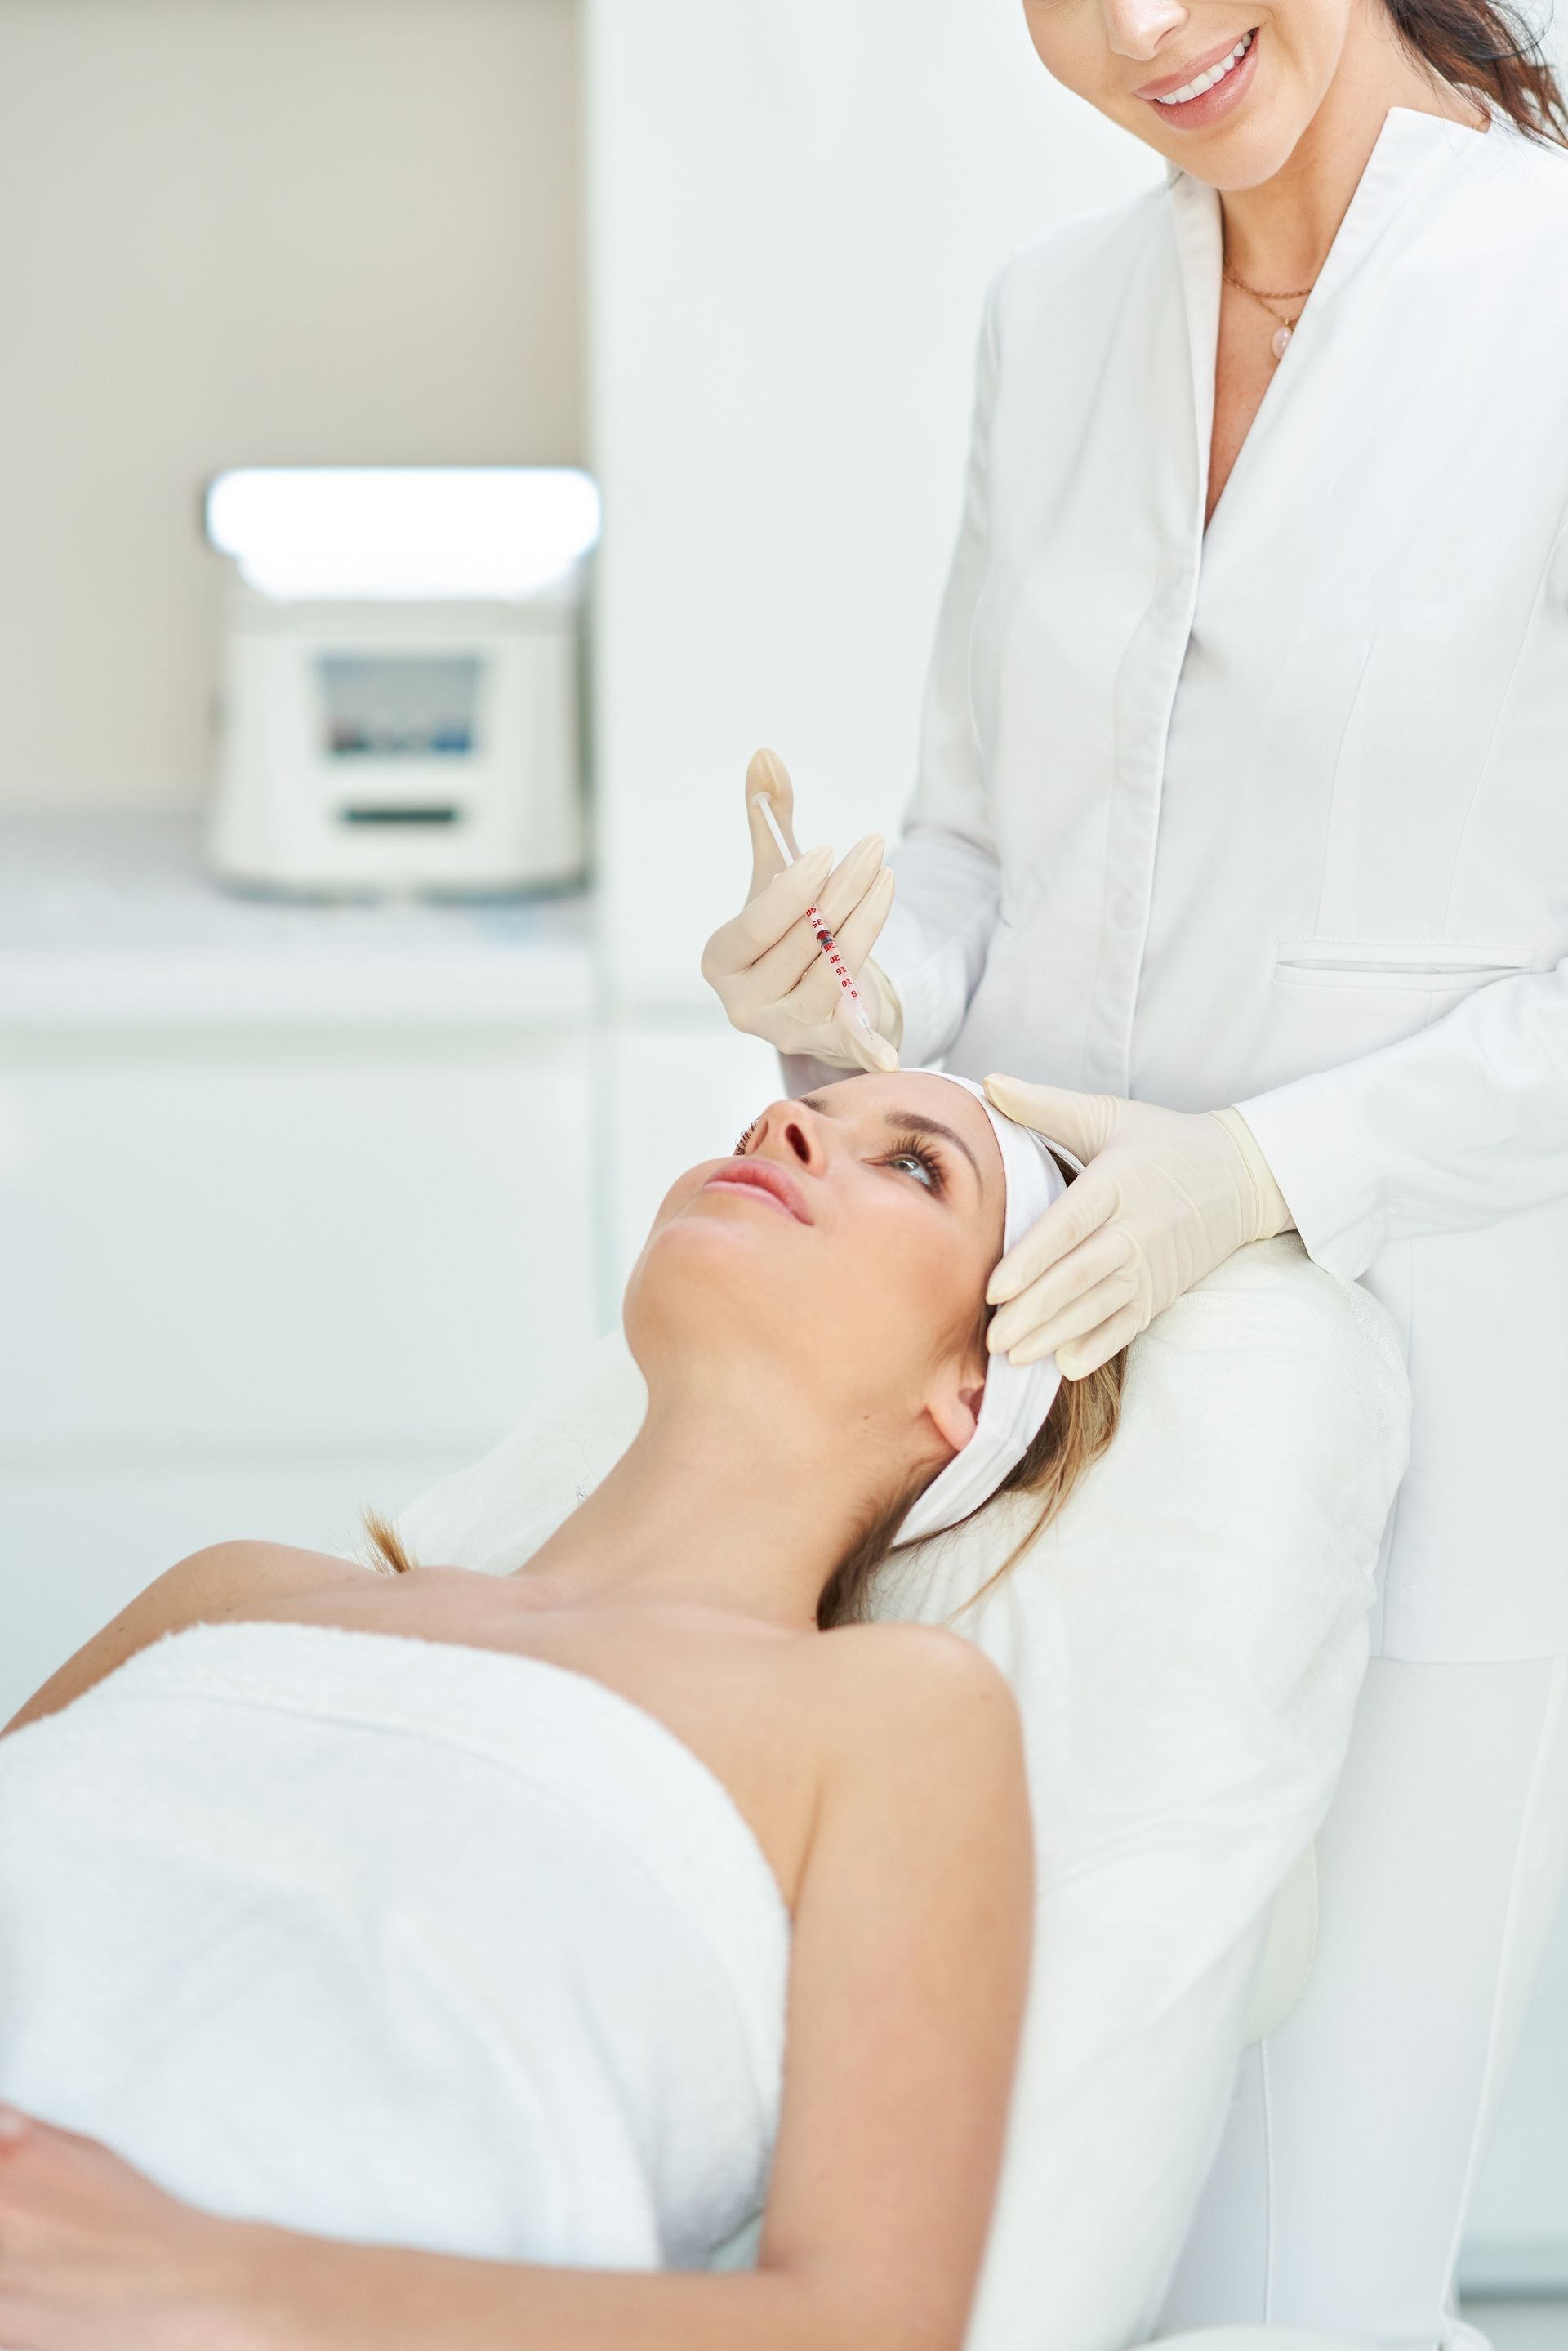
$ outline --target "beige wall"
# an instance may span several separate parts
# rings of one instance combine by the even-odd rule
[[[179,802],[199,795],[209,777],[220,568],[202,539],[200,494],[212,472],[234,463],[572,461],[581,449],[577,46],[575,0],[0,0],[0,804],[46,806]]]

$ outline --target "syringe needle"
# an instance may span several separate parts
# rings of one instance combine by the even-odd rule
[[[848,1014],[869,1039],[873,1039],[885,1052],[886,1049],[865,1012],[864,1004],[835,939],[817,905],[808,906],[805,918],[815,937],[819,948],[835,973],[848,1001]],[[772,805],[771,796],[764,792],[752,794],[752,804],[759,809],[787,868],[797,862],[785,839]]]

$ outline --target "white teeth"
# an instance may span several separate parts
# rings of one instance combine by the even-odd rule
[[[1228,74],[1246,53],[1254,37],[1253,31],[1245,34],[1228,56],[1191,81],[1168,95],[1157,98],[1156,103],[1168,107],[1189,102],[1215,85]]]

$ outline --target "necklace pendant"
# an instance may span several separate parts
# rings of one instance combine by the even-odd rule
[[[1276,360],[1282,359],[1292,339],[1293,329],[1289,324],[1283,324],[1279,327],[1271,339],[1271,348]]]

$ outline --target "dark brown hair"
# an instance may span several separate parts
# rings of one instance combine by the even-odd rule
[[[1529,136],[1568,145],[1568,101],[1542,50],[1540,38],[1509,0],[1385,0],[1391,19],[1406,48],[1446,84],[1488,98]]]

